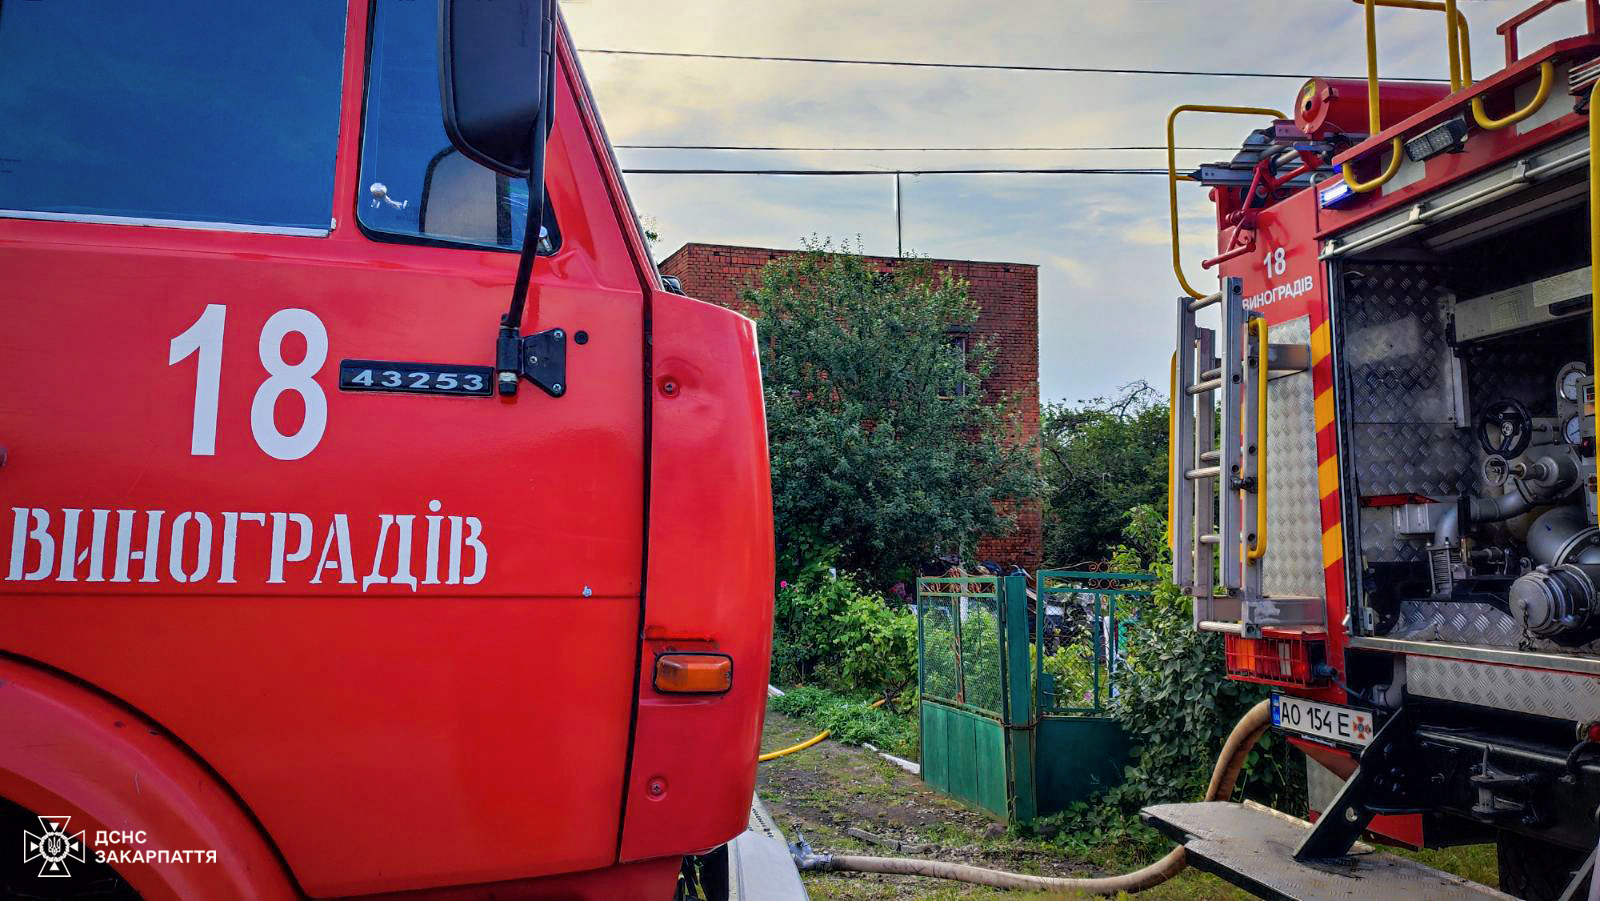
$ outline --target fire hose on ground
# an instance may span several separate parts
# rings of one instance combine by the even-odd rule
[[[792,847],[796,864],[801,871],[847,871],[934,877],[1005,889],[1070,891],[1113,896],[1120,892],[1136,893],[1168,881],[1187,866],[1185,849],[1180,845],[1154,863],[1133,872],[1109,877],[1073,878],[1049,877],[1003,871],[962,864],[911,858],[894,858],[816,853],[802,843]],[[1271,723],[1270,703],[1264,700],[1253,707],[1240,719],[1228,737],[1217,760],[1203,801],[1229,800],[1248,754]]]

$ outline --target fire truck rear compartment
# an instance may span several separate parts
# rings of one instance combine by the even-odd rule
[[[1335,259],[1331,268],[1346,515],[1357,526],[1347,538],[1361,565],[1349,568],[1355,606],[1351,631],[1375,637],[1586,657],[1600,653],[1600,531],[1595,525],[1593,384],[1590,371],[1590,302],[1586,212],[1579,196],[1564,185],[1550,185],[1533,197],[1476,211],[1470,223],[1454,219],[1362,255]]]

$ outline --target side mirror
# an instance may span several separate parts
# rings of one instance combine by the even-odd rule
[[[452,144],[468,158],[499,173],[528,179],[542,157],[537,148],[544,142],[548,119],[554,49],[554,0],[440,0],[439,59],[444,128]]]
[[[444,125],[451,143],[467,158],[506,176],[528,178],[529,186],[527,223],[509,309],[501,318],[495,353],[495,387],[502,397],[515,395],[521,378],[527,378],[555,397],[565,393],[565,375],[546,372],[555,359],[564,373],[565,331],[558,328],[523,338],[521,327],[543,226],[546,140],[552,115],[556,29],[556,0],[440,0],[440,79]]]

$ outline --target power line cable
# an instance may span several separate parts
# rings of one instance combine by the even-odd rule
[[[601,48],[580,48],[580,53],[655,58],[700,59],[915,68],[1125,75],[1254,78],[1306,80],[1313,76],[1295,73],[1224,70],[1195,70],[1148,68],[1070,66],[869,59],[830,57],[815,57]],[[1400,80],[1434,83],[1446,83],[1446,79],[1421,78]]]
[[[968,168],[946,169],[775,169],[699,168],[622,168],[624,174],[661,175],[673,174],[692,175],[880,176],[907,175],[988,175],[1011,174],[1104,175],[1167,176],[1167,170],[1163,168],[1096,168],[1072,167],[1068,168]]]
[[[915,147],[909,146],[887,147],[799,146],[662,144],[614,144],[615,149],[661,150],[736,151],[833,152],[1089,152],[1112,151],[1165,151],[1165,145],[1079,146],[945,147]],[[1239,147],[1205,146],[1181,146],[1174,149],[1180,151],[1237,152]]]

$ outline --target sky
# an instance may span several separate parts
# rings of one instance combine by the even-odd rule
[[[1273,72],[1355,77],[1365,72],[1361,5],[1339,0],[1014,0],[992,4],[939,0],[850,3],[839,0],[560,0],[579,50],[614,49],[985,63]],[[588,52],[580,55],[612,143],[858,147],[1164,145],[1165,114],[1179,102],[1290,108],[1302,79],[1235,78],[977,71],[618,56]],[[1165,178],[1142,175],[911,175],[902,179],[902,239],[908,255],[1038,264],[1041,398],[1068,403],[1111,394],[1137,380],[1163,385],[1175,327]],[[632,174],[625,177],[639,214],[659,233],[658,258],[691,241],[794,249],[809,239],[857,242],[867,254],[896,254],[893,176],[820,177]],[[623,168],[824,168],[1165,167],[1165,152],[754,152],[619,149]],[[1436,12],[1378,10],[1380,75],[1442,79],[1446,74],[1443,17]],[[1216,282],[1198,263],[1215,247],[1213,216],[1203,187],[1179,185],[1185,274],[1200,289]],[[1503,65],[1503,47],[1493,28],[1532,0],[1460,0],[1472,27],[1473,74],[1481,79]],[[1179,145],[1235,146],[1265,119],[1190,114],[1179,119]],[[1582,4],[1569,1],[1524,27],[1520,44],[1527,49],[1582,31]],[[1179,168],[1228,158],[1228,152],[1185,152]]]

